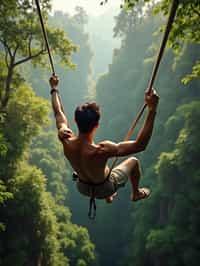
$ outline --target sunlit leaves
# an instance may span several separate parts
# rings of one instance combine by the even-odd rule
[[[50,190],[53,195],[56,202],[62,204],[66,200],[67,194],[67,189],[66,184],[67,176],[70,175],[69,171],[67,168],[66,162],[63,156],[63,152],[59,142],[58,143],[57,137],[55,132],[43,132],[32,141],[31,150],[29,162],[34,165],[38,166],[48,178],[48,182],[47,184],[48,190]]]
[[[47,54],[46,45],[42,34],[41,27],[34,1],[21,1],[2,1],[0,5],[0,42],[2,47],[5,64],[8,71],[3,82],[2,91],[0,94],[0,104],[1,112],[5,111],[11,95],[14,76],[16,73],[18,76],[22,73],[17,72],[18,66],[30,61],[31,61],[34,66],[40,65],[45,66],[49,65]],[[48,27],[47,20],[48,22],[48,13],[50,10],[50,0],[44,0],[40,2],[42,10],[43,19],[49,39],[52,54],[59,56],[60,62],[64,63],[66,67],[74,67],[70,58],[71,54],[77,50],[77,46],[73,45],[71,40],[69,40],[62,30],[52,27]]]
[[[23,84],[24,85],[19,86],[17,91],[12,93],[12,97],[8,105],[7,112],[4,117],[3,121],[0,123],[1,139],[1,150],[2,154],[0,162],[0,176],[3,178],[9,178],[9,169],[13,169],[18,160],[23,154],[27,147],[30,143],[31,138],[38,134],[42,127],[48,125],[49,121],[48,116],[49,108],[49,104],[43,99],[36,96],[35,94],[27,85]]]
[[[2,204],[8,199],[12,198],[12,193],[8,192],[6,188],[6,186],[2,180],[0,180],[0,204]]]
[[[59,247],[59,243],[57,239],[57,226],[55,214],[52,212],[53,200],[49,193],[45,192],[46,184],[45,186],[46,181],[40,170],[35,167],[31,167],[25,163],[21,163],[17,168],[16,175],[10,182],[10,189],[13,194],[13,199],[9,203],[7,207],[10,210],[6,213],[9,215],[9,219],[7,223],[8,228],[7,235],[13,235],[10,239],[10,245],[13,245],[13,251],[12,255],[15,254],[17,261],[25,258],[30,259],[30,247],[35,248],[35,257],[32,259],[37,261],[41,253],[48,266],[49,265],[56,265],[58,260]],[[19,245],[23,251],[23,254],[18,252]],[[14,221],[15,225],[15,229],[11,227]],[[18,241],[18,245],[15,245],[15,238]],[[23,232],[21,229],[21,224],[23,224]]]
[[[200,11],[200,2],[197,0],[189,0],[185,1],[180,1],[176,16],[169,38],[169,45],[173,50],[177,56],[182,57],[182,51],[185,47],[185,44],[195,43],[200,44],[200,29],[199,24],[200,14],[199,9]],[[192,73],[187,75],[182,81],[185,84],[195,78],[199,77],[200,73],[199,72],[199,65],[198,60],[192,69]],[[163,0],[156,6],[156,11],[167,15],[170,5],[170,1]]]
[[[190,103],[180,106],[167,124],[171,127],[174,125],[174,132],[170,134],[169,137],[173,134],[176,140],[174,144],[174,148],[169,152],[165,152],[161,153],[159,160],[156,166],[158,177],[157,184],[160,194],[160,202],[156,202],[159,207],[159,219],[163,221],[163,223],[158,223],[152,227],[156,228],[149,231],[146,241],[146,248],[152,258],[162,260],[165,256],[166,260],[165,265],[170,265],[173,263],[179,266],[181,262],[190,260],[193,265],[197,265],[196,260],[198,257],[197,252],[199,243],[196,239],[196,233],[198,232],[199,214],[198,202],[200,198],[199,195],[198,188],[200,184],[199,171],[199,153],[200,149],[199,140],[199,123],[197,122],[200,118],[200,101],[195,101]],[[185,254],[182,253],[182,248],[187,246],[191,246],[190,252]],[[176,126],[177,120],[179,125],[178,127]],[[190,255],[193,254],[193,259]]]
[[[197,61],[195,65],[194,65],[192,69],[192,73],[185,76],[182,80],[183,83],[186,84],[192,80],[192,79],[196,78],[200,78],[200,61]]]
[[[27,86],[23,85],[18,88],[18,89],[14,95],[12,100],[9,105],[9,113],[8,118],[11,125],[12,123],[13,129],[13,131],[15,126],[17,131],[18,129],[19,131],[27,139],[28,139],[36,134],[37,134],[42,124],[43,126],[48,125],[49,121],[48,120],[47,115],[49,111],[49,105],[47,101],[41,98],[36,96],[34,92]],[[14,119],[16,124],[13,123]],[[20,127],[21,130],[19,130]]]
[[[170,34],[168,44],[170,48],[172,48],[176,56],[181,58],[185,46],[191,43],[195,43],[200,44],[200,28],[199,24],[200,16],[200,4],[199,0],[183,0],[178,2],[179,4],[175,19]],[[167,17],[169,13],[172,1],[167,0],[163,0],[158,2],[154,2],[154,12],[156,15],[161,14]],[[125,9],[132,10],[129,12],[133,12],[134,8],[137,6],[138,2],[144,6],[147,3],[153,3],[149,0],[145,0],[141,1],[135,0],[127,1],[129,0],[124,0],[122,5]],[[184,84],[188,83],[191,80],[200,76],[199,65],[199,61],[193,66],[192,73],[185,76],[182,80]],[[118,19],[118,26],[122,25],[124,27],[123,23],[124,19],[121,13]],[[130,28],[126,34],[130,34]],[[126,13],[127,17],[131,14],[130,13]],[[161,28],[164,30],[164,27]]]
[[[39,54],[40,51],[44,51],[40,54],[44,54],[46,50],[43,36],[41,30],[41,26],[39,22],[37,11],[33,1],[4,1],[1,3],[0,16],[0,21],[1,25],[0,32],[0,40],[6,50],[10,49],[12,55],[14,55],[15,48],[17,49],[16,62],[20,62],[21,59],[31,57],[35,55]],[[41,6],[42,10],[45,27],[47,28],[50,41],[50,45],[56,53],[61,55],[62,58],[65,50],[65,58],[67,58],[66,65],[71,65],[70,56],[72,52],[76,51],[76,48],[69,39],[67,39],[62,30],[58,29],[52,27],[48,29],[47,21],[47,17],[50,6],[50,2],[48,0],[44,1],[40,1]],[[38,63],[42,63],[44,58],[45,57],[37,56],[33,59]]]
[[[0,158],[6,156],[6,154],[8,150],[8,143],[7,143],[5,138],[4,137],[2,133],[0,133]]]
[[[168,226],[164,229],[159,229],[151,230],[148,236],[147,237],[146,247],[148,251],[149,251],[155,256],[163,256],[168,255],[168,256],[173,254],[177,244],[176,233],[176,227],[172,226]]]
[[[0,179],[0,208],[2,204],[3,205],[6,205],[6,201],[13,198],[11,197],[13,196],[11,192],[7,191],[7,188],[4,182],[2,182],[4,181]],[[1,224],[1,219],[4,217],[0,217],[0,232],[5,230],[6,226],[2,223]]]

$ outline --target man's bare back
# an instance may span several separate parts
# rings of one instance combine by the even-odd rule
[[[103,155],[101,151],[101,145],[89,142],[88,140],[81,139],[78,137],[69,137],[66,142],[64,139],[63,143],[64,153],[66,157],[69,161],[71,165],[76,172],[80,179],[86,182],[97,183],[102,183],[109,173],[109,169],[107,165],[106,165],[108,158],[104,155],[106,154]]]

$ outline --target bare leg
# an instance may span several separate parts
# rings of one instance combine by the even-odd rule
[[[141,172],[140,168],[139,161],[137,158],[133,157],[131,157],[120,164],[117,168],[120,168],[128,174],[130,180],[132,191],[131,196],[131,200],[134,201],[145,198],[149,196],[150,192],[147,188],[139,188],[139,181],[141,176]]]

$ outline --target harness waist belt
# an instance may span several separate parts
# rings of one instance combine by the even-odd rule
[[[108,180],[110,175],[107,176],[102,182],[98,183],[88,182],[81,179],[77,174],[77,173],[74,172],[73,175],[74,178],[79,180],[81,183],[86,184],[92,186],[98,186],[102,185]]]

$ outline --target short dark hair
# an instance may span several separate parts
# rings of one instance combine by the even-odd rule
[[[96,125],[97,127],[100,117],[100,109],[96,102],[87,102],[77,107],[75,111],[75,120],[77,124],[78,128],[81,133],[89,133]]]

